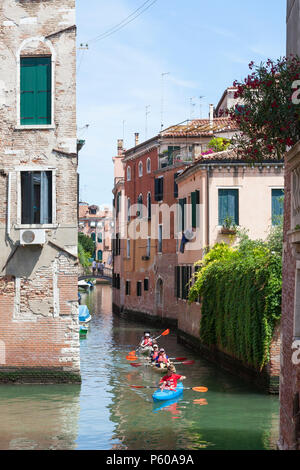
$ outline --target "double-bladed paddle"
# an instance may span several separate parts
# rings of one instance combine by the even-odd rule
[[[200,393],[204,393],[208,392],[208,388],[206,387],[184,387],[183,390],[192,390]],[[154,386],[140,386],[132,385],[129,387],[137,389],[157,389],[160,387]]]
[[[196,362],[191,360],[192,361],[175,362],[171,364],[178,365],[180,364],[185,365],[192,365]],[[150,366],[153,364],[145,363],[146,364],[140,363],[131,363],[130,365],[133,367]]]

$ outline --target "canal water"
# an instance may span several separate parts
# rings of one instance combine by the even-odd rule
[[[208,386],[208,393],[202,394],[186,389],[181,399],[164,407],[152,401],[152,389],[131,389],[130,385],[156,386],[160,378],[159,374],[146,367],[132,368],[125,356],[137,345],[145,328],[142,324],[127,322],[112,314],[111,307],[111,289],[109,285],[98,286],[89,294],[84,294],[82,303],[87,304],[93,316],[86,339],[81,341],[81,356],[82,386],[0,386],[0,449],[88,449],[111,450],[115,449],[134,450],[202,450],[239,449],[246,450],[275,449],[278,437],[279,413],[278,398],[264,395],[229,374],[225,373],[177,343],[176,336],[172,331],[168,336],[161,338],[160,346],[164,346],[171,357],[184,357],[195,360],[195,365],[177,365],[177,372],[188,377],[184,382],[185,387]],[[158,335],[161,331],[154,329],[153,334]]]

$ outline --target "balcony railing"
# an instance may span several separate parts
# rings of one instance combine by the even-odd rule
[[[183,149],[179,150],[175,150],[171,152],[166,151],[166,152],[161,153],[159,156],[159,165],[160,169],[164,168],[178,164],[184,163],[189,164],[187,163],[192,163],[194,158],[194,152],[186,149]]]

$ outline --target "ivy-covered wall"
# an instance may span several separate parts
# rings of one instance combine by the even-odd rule
[[[200,338],[205,345],[217,347],[246,364],[261,370],[270,361],[270,347],[275,329],[279,322],[281,314],[282,260],[281,251],[275,251],[270,242],[252,241],[245,237],[237,247],[233,248],[225,244],[217,244],[205,257],[196,276],[194,285],[190,288],[190,302],[196,301],[200,294],[202,302],[202,311],[200,329]]]

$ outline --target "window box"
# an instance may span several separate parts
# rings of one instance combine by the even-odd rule
[[[236,235],[237,231],[237,230],[238,229],[234,228],[221,227],[220,233],[224,235]]]

